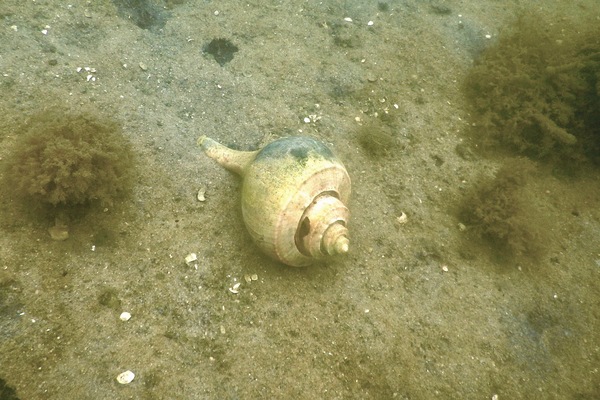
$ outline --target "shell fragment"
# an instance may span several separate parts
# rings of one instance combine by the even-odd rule
[[[408,218],[406,214],[407,213],[401,212],[401,215],[396,218],[396,222],[399,224],[404,224],[408,222]]]
[[[185,263],[189,265],[194,262],[197,261],[197,255],[194,253],[189,253],[185,258]]]
[[[241,284],[240,282],[237,283],[233,285],[233,286],[229,288],[229,291],[234,294],[238,294],[239,292],[239,288]]]
[[[132,371],[128,370],[119,374],[116,379],[121,384],[128,384],[132,382],[135,377],[135,375]]]
[[[207,199],[205,198],[206,188],[207,190],[206,186],[202,186],[198,191],[197,196],[197,200],[201,202],[203,202]]]

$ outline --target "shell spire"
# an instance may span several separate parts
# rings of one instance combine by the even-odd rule
[[[328,255],[344,254],[349,251],[349,244],[348,231],[346,227],[341,223],[337,222],[330,227],[326,232],[323,238],[322,245]]]
[[[323,193],[313,200],[312,204],[307,208],[302,217],[300,227],[297,232],[296,242],[301,252],[305,253],[314,258],[322,258],[339,254],[343,254],[348,252],[349,246],[348,231],[345,224],[349,216],[349,212],[346,206],[336,197],[331,193]]]

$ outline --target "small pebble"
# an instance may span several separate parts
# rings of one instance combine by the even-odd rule
[[[120,314],[120,320],[124,321],[124,322],[129,320],[131,318],[131,314],[130,313],[125,311]]]
[[[52,240],[59,241],[63,241],[67,239],[68,239],[69,235],[68,227],[63,225],[55,225],[48,229],[48,231]]]

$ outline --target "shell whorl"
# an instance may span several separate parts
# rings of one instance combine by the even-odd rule
[[[337,197],[337,193],[326,192],[317,196],[305,211],[300,221],[300,224],[296,233],[296,243],[299,249],[302,253],[315,258],[324,258],[324,257],[347,253],[349,249],[348,231],[346,227],[346,222],[349,217],[349,212],[346,206]]]

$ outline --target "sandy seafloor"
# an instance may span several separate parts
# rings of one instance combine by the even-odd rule
[[[59,104],[76,112],[82,105],[110,114],[120,122],[137,155],[136,186],[128,202],[73,224],[68,241],[52,241],[47,232],[49,221],[31,219],[10,197],[11,188],[3,187],[0,244],[0,373],[2,399],[528,399],[599,399],[600,395],[600,206],[598,174],[567,180],[544,174],[531,190],[547,218],[555,221],[548,253],[534,264],[497,265],[481,251],[469,258],[453,207],[478,173],[494,174],[498,162],[481,156],[463,158],[455,151],[469,122],[460,85],[477,55],[523,10],[533,11],[555,23],[598,23],[600,4],[595,0],[565,1],[386,1],[387,7],[372,1],[178,1],[150,3],[160,16],[147,30],[139,27],[110,1],[6,0],[0,1],[0,105],[1,113],[0,162],[6,160],[16,139],[13,128],[42,108]],[[282,266],[261,254],[245,231],[239,206],[240,180],[200,152],[195,141],[202,134],[249,150],[277,138],[300,133],[325,141],[344,162],[353,181],[350,255],[305,269]],[[394,153],[378,158],[368,156],[357,141],[356,131],[376,113],[395,113],[396,124]],[[240,49],[224,67],[202,49],[214,38],[227,38]],[[118,384],[116,376],[127,369],[136,373],[130,385]],[[183,262],[191,251],[198,255],[197,267]],[[207,185],[206,202],[195,199],[200,186]],[[402,211],[409,217],[406,225],[395,222]],[[132,313],[129,322],[118,319],[122,310]],[[241,281],[237,295],[228,289]],[[254,274],[259,280],[248,282],[243,277]]]

